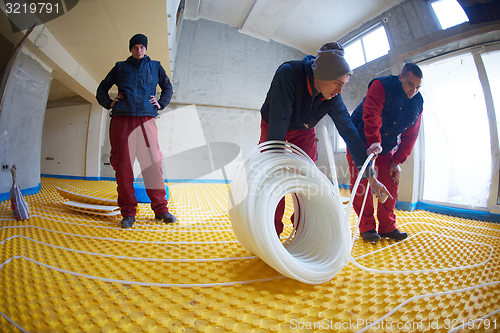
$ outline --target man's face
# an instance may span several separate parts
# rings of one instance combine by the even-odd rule
[[[137,44],[133,46],[131,50],[132,56],[132,57],[136,59],[140,59],[144,57],[146,51],[146,47],[144,45],[140,44]]]
[[[416,95],[418,93],[421,86],[422,80],[416,76],[415,76],[411,71],[407,72],[404,77],[402,74],[399,75],[399,79],[402,85],[402,87],[406,94],[410,99]]]
[[[350,80],[350,75],[346,75],[337,80],[330,81],[326,81],[314,79],[314,88],[323,95],[324,98],[328,100],[334,97],[342,92],[343,86]]]

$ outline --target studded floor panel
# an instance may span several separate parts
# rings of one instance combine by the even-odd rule
[[[57,193],[56,186],[87,195],[110,199],[116,198],[115,182],[64,180],[43,178],[41,192],[26,198],[32,218],[24,221],[14,221],[8,200],[0,203],[0,332],[321,332],[488,332],[500,332],[500,228],[498,224],[463,219],[421,211],[407,212],[397,211],[398,228],[411,234],[408,239],[397,243],[386,238],[373,245],[357,239],[351,253],[357,264],[351,263],[329,282],[319,285],[308,285],[284,277],[240,245],[232,231],[227,204],[228,186],[223,184],[170,184],[169,210],[178,217],[178,224],[166,225],[155,221],[153,213],[147,204],[141,204],[133,229],[120,229],[120,217],[109,218],[74,212],[60,203],[66,200]],[[286,217],[291,215],[291,198],[287,198]],[[350,224],[355,225],[355,213],[351,212]],[[291,232],[291,224],[286,224],[284,233]]]

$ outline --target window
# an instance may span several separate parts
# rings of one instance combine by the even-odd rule
[[[344,140],[340,135],[338,132],[339,131],[335,128],[336,135],[335,146],[335,152],[346,152],[347,150],[347,146]]]
[[[354,69],[380,57],[387,54],[390,48],[385,29],[383,25],[381,25],[371,29],[366,33],[350,42],[346,43],[345,50],[345,59],[353,70]]]
[[[460,4],[455,0],[437,0],[430,3],[433,10],[436,15],[440,25],[443,30],[447,29],[454,26],[458,25],[464,22],[468,22],[469,21],[467,16]]]
[[[488,204],[492,171],[492,163],[489,123],[484,95],[472,53],[468,53],[432,63],[420,66],[423,72],[424,81],[421,92],[424,99],[423,125],[424,129],[424,177],[422,198],[429,201],[476,208],[487,208]]]

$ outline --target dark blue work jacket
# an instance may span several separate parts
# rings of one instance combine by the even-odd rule
[[[156,88],[159,84],[161,89],[161,94],[158,100],[161,109],[168,105],[172,96],[173,92],[172,86],[168,77],[160,62],[152,60],[146,55],[139,61],[130,56],[126,61],[117,62],[113,68],[99,85],[96,96],[100,105],[109,110],[112,102],[107,91],[116,83],[119,92],[123,93],[126,96],[121,100],[115,103],[111,115],[151,116],[155,118],[158,114],[158,108],[150,102],[151,96],[156,96]]]

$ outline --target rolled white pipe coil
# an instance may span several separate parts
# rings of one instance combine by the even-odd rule
[[[479,264],[437,269],[398,271],[376,270],[362,266],[352,256],[351,252],[360,223],[359,216],[353,235],[350,234],[349,215],[355,195],[363,174],[374,154],[370,154],[363,165],[353,188],[349,202],[345,211],[342,206],[336,178],[336,173],[333,152],[326,127],[324,127],[324,134],[333,185],[315,165],[313,161],[299,148],[293,144],[280,141],[268,141],[254,148],[240,166],[231,184],[229,194],[229,213],[233,229],[238,241],[248,250],[261,258],[269,265],[285,276],[310,284],[319,284],[329,281],[350,261],[357,267],[369,272],[387,274],[397,274],[443,272],[471,268],[483,265],[490,260],[493,249],[490,244],[473,242],[490,248],[490,258]],[[300,213],[295,215],[294,229],[285,244],[286,248],[281,244],[274,228],[274,213],[280,198],[289,193],[296,193],[293,197],[294,208],[300,206]],[[361,209],[363,212],[369,189],[368,184]],[[296,234],[297,219],[308,222],[301,223]],[[453,238],[457,240],[468,241],[458,238]]]
[[[229,193],[229,213],[234,233],[241,244],[283,275],[310,284],[319,284],[331,280],[350,260],[350,230],[339,195],[335,195],[336,190],[331,182],[316,166],[306,153],[293,144],[277,141],[269,141],[259,145],[251,151],[240,166],[231,183]],[[295,193],[294,206],[300,205],[300,213],[294,216],[301,222],[294,236],[284,247],[276,233],[273,221],[276,208],[280,200],[288,193]]]

